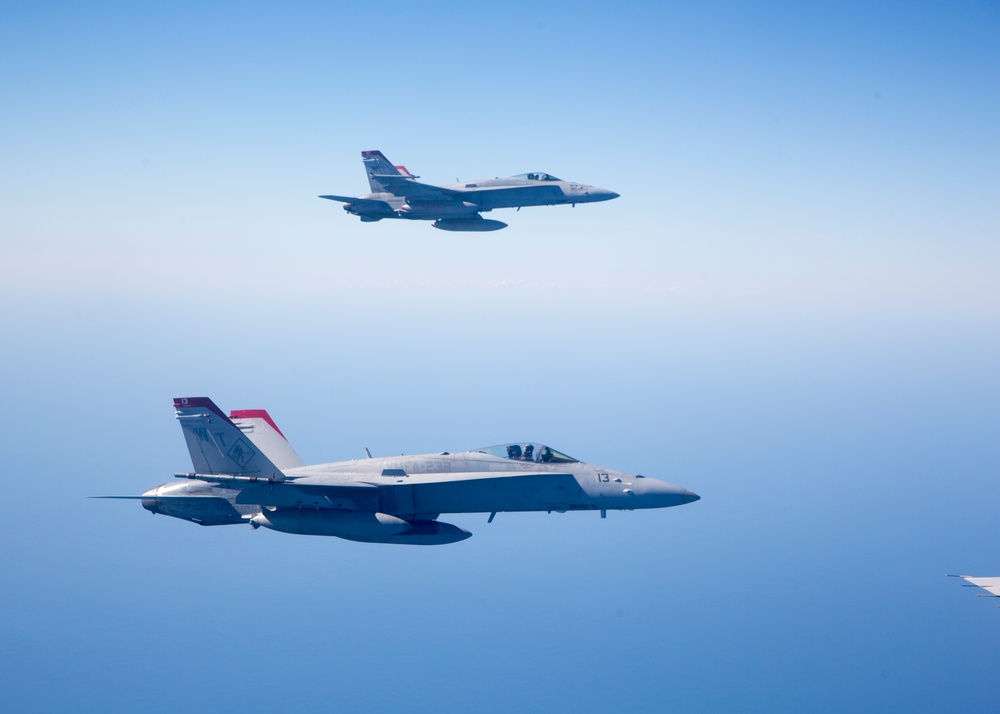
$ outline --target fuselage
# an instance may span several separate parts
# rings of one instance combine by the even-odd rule
[[[529,511],[597,511],[659,508],[687,504],[700,498],[688,490],[660,480],[572,460],[553,463],[499,455],[480,450],[452,454],[446,453],[376,458],[327,463],[286,470],[286,480],[280,489],[241,483],[214,483],[201,480],[196,473],[145,492],[143,504],[148,510],[189,519],[189,509],[196,507],[203,512],[198,522],[216,520],[220,523],[244,522],[261,510],[261,504],[249,502],[265,500],[264,505],[279,508],[331,508],[330,497],[316,494],[332,484],[355,483],[365,486],[363,492],[346,494],[343,502],[331,505],[351,510],[361,508],[407,519],[431,520],[444,513],[478,513]],[[269,503],[252,489],[281,493],[284,500]],[[185,495],[201,498],[210,495],[221,502],[212,505],[206,501],[184,500]],[[548,448],[539,444],[534,452],[541,454]],[[511,444],[493,450],[510,449]]]
[[[467,195],[468,202],[478,205],[483,212],[498,208],[569,204],[598,202],[616,198],[620,195],[609,190],[576,182],[564,181],[539,172],[504,178],[485,179],[473,182],[457,183],[443,187]]]
[[[616,198],[620,195],[609,190],[583,184],[555,179],[545,180],[511,177],[489,179],[453,184],[442,187],[450,192],[450,200],[434,198],[409,198],[386,192],[371,193],[358,197],[363,200],[385,202],[392,210],[379,212],[369,205],[344,203],[347,212],[363,217],[394,218],[418,220],[431,220],[466,217],[495,209],[599,202]]]
[[[502,457],[477,450],[454,454],[433,454],[370,459],[310,466],[298,470],[302,476],[317,477],[345,475],[378,485],[382,491],[395,494],[396,503],[388,503],[386,512],[401,515],[516,511],[627,510],[681,505],[698,499],[690,491],[659,480],[580,462],[547,463]],[[524,474],[537,474],[537,478],[525,479],[512,478]]]

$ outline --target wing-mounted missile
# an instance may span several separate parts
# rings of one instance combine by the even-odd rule
[[[482,220],[478,213],[482,208],[478,205],[467,201],[441,200],[434,198],[409,198],[398,210],[399,215],[414,219],[440,219],[465,218]]]
[[[434,521],[408,521],[392,515],[379,512],[290,508],[263,511],[252,518],[250,522],[254,528],[264,527],[274,530],[293,534],[331,536],[362,542],[425,545],[435,545],[453,543],[471,537],[471,533],[451,524]]]

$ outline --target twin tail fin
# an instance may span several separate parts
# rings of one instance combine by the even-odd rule
[[[403,166],[395,166],[378,150],[362,151],[362,157],[372,193],[382,193],[389,192],[387,182],[380,180],[384,177],[395,177],[416,178]]]
[[[183,397],[174,399],[176,417],[181,425],[196,473],[216,475],[244,475],[279,481],[286,479],[283,471],[264,451],[264,445],[273,445],[273,436],[263,429],[259,432],[265,435],[261,445],[247,434],[210,399],[205,397]],[[263,410],[246,410],[254,412],[251,416],[238,417],[241,412],[234,412],[237,421],[241,421],[257,435],[259,419],[277,432],[278,438],[285,440],[269,417],[265,418],[258,413]],[[286,450],[280,449],[269,451],[286,468],[294,468],[292,464],[301,465],[301,460],[288,445]]]

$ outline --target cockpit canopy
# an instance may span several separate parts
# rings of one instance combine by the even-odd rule
[[[519,178],[540,181],[559,181],[562,180],[549,174],[540,172],[531,172],[514,176],[513,178]]]
[[[542,463],[577,463],[578,460],[541,444],[520,442],[476,449],[474,451],[493,456],[519,461]]]

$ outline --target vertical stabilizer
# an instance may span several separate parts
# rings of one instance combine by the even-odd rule
[[[244,475],[277,480],[284,480],[284,474],[263,452],[261,448],[248,439],[241,431],[209,398],[203,397],[174,398],[176,417],[181,425],[196,473],[220,475]]]
[[[372,193],[391,193],[383,182],[379,180],[381,176],[412,176],[403,166],[401,171],[396,167],[378,150],[362,151],[362,156]]]
[[[232,410],[230,414],[230,419],[275,465],[284,470],[297,468],[305,465],[266,410]]]

